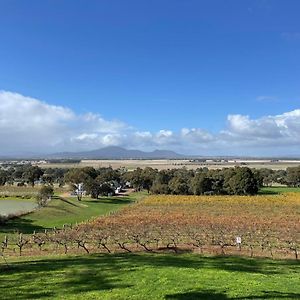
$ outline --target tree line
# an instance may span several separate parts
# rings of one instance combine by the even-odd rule
[[[0,169],[0,186],[9,185],[17,185],[22,186],[27,185],[34,186],[37,182],[51,185],[54,184],[58,184],[62,186],[65,184],[64,177],[68,170],[68,169],[59,168],[55,168],[43,169],[37,166],[34,166],[30,164],[24,165],[18,165]]]
[[[185,168],[177,169],[158,170],[147,166],[145,169],[138,168],[132,171],[121,169],[114,170],[110,167],[96,169],[92,167],[76,168],[72,169],[56,168],[42,169],[37,166],[26,165],[12,167],[0,170],[0,186],[12,184],[34,186],[37,182],[47,185],[57,184],[61,187],[68,183],[75,193],[77,190],[78,201],[80,197],[78,190],[80,188],[93,198],[113,193],[116,187],[128,185],[138,191],[144,189],[154,194],[195,195],[220,195],[224,194],[231,195],[256,195],[262,186],[269,186],[275,183],[286,185],[290,187],[300,187],[300,166],[287,168],[286,170],[256,169],[251,169],[247,167],[240,167],[211,170],[207,168],[199,168],[195,170],[189,170]]]

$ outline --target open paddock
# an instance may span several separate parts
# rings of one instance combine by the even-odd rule
[[[112,167],[113,169],[124,168],[131,170],[135,169],[139,167],[141,168],[150,167],[158,169],[158,170],[180,168],[184,167],[188,169],[206,168],[211,169],[219,169],[232,167],[239,166],[245,166],[258,169],[263,168],[267,168],[277,170],[285,169],[289,167],[295,167],[300,165],[300,160],[292,160],[294,161],[286,160],[273,161],[269,160],[229,160],[226,162],[216,162],[208,160],[207,162],[203,162],[195,161],[184,159],[177,159],[145,160],[127,159],[125,160],[83,160],[79,163],[49,163],[38,165],[42,168],[80,168],[89,166],[95,168],[108,167]]]

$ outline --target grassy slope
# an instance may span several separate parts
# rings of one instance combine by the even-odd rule
[[[17,228],[24,233],[31,233],[35,230],[37,231],[55,227],[59,228],[66,224],[73,224],[81,222],[119,209],[125,205],[137,200],[142,196],[142,194],[134,193],[127,197],[106,197],[96,200],[88,198],[83,198],[81,202],[78,202],[76,198],[67,198],[67,199],[56,197],[50,202],[48,206],[22,217],[14,219],[5,224],[0,226],[0,237],[7,233],[14,232]]]
[[[265,187],[261,189],[260,194],[277,194],[293,192],[300,192],[300,186],[299,188],[295,187],[296,188],[290,187],[281,187],[277,186],[279,187]]]
[[[193,254],[122,254],[108,255],[97,255],[33,258],[17,259],[11,263],[9,269],[0,264],[0,287],[1,299],[71,299],[160,299],[216,299],[220,300],[231,299],[300,299],[300,287],[299,283],[300,271],[300,264],[296,261],[271,260],[234,257],[204,257]]]

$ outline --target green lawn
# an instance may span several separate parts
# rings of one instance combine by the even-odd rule
[[[265,187],[260,190],[260,194],[278,194],[292,192],[299,192],[300,194],[300,187],[292,188],[294,187],[283,187],[277,186],[279,187]]]
[[[1,299],[90,299],[134,299],[138,300],[161,299],[207,299],[211,300],[240,299],[300,299],[300,265],[298,261],[255,259],[238,257],[205,257],[193,254],[144,254],[108,254],[35,258],[19,258],[11,261],[8,269],[0,263],[0,291]]]
[[[0,238],[7,233],[12,233],[18,230],[24,233],[31,233],[35,230],[38,231],[55,227],[60,228],[65,224],[75,224],[98,216],[107,214],[113,211],[115,211],[128,204],[138,200],[144,194],[140,193],[134,193],[126,197],[103,197],[97,200],[88,198],[83,198],[81,202],[77,201],[77,197],[64,198],[56,197],[51,201],[47,207],[38,210],[22,217],[10,220],[4,225],[0,225]]]

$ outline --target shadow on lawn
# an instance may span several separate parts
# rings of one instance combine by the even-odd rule
[[[260,195],[277,195],[282,194],[278,191],[270,190],[261,190],[257,193]]]
[[[282,274],[282,267],[288,267],[289,272],[298,270],[300,266],[300,262],[293,260],[274,260],[260,259],[258,258],[254,259],[236,256],[218,256],[206,257],[195,255],[165,254],[155,255],[154,257],[147,255],[130,254],[126,256],[142,265],[149,265],[157,267],[172,267],[198,269],[205,268],[218,269],[233,272],[255,273],[268,275],[275,274]]]
[[[225,293],[219,292],[212,290],[201,290],[199,291],[191,291],[183,293],[173,294],[167,295],[166,294],[165,299],[170,300],[216,300],[222,300],[231,299],[227,297]]]
[[[180,268],[203,269],[211,269],[224,270],[234,272],[240,272],[264,274],[276,274],[297,272],[299,266],[299,262],[291,261],[278,261],[251,259],[236,257],[203,257],[195,255],[137,254],[99,254],[97,255],[75,256],[56,259],[45,259],[33,261],[23,261],[10,264],[10,269],[5,268],[0,263],[0,295],[7,297],[2,299],[34,299],[46,297],[58,297],[79,294],[77,293],[94,292],[119,288],[130,288],[131,286],[122,281],[123,276],[128,275],[129,272],[134,272],[138,269],[140,270],[146,267],[154,267],[153,272],[159,268],[176,267],[180,273]],[[229,298],[223,291],[205,290],[197,290],[183,293],[166,295],[166,299],[215,299],[219,300],[228,299],[271,299],[275,298],[282,299],[300,299],[300,294],[284,293],[273,291],[263,291],[262,295],[252,296],[252,295],[241,298]],[[43,283],[44,287],[40,284]]]
[[[98,205],[105,204],[111,204],[116,205],[133,203],[134,201],[129,197],[122,197],[118,198],[114,197],[103,197],[96,200],[83,200],[77,203],[65,198],[58,196],[54,196],[52,200],[61,201],[70,206],[61,207],[56,203],[51,202],[48,207],[53,210],[62,211],[66,213],[72,213],[72,211],[67,208],[76,207],[82,208],[81,207],[82,204],[95,203],[100,204]],[[0,233],[9,234],[19,232],[26,234],[30,234],[34,232],[34,231],[39,232],[43,231],[46,229],[51,229],[51,228],[34,224],[33,225],[33,220],[30,219],[30,212],[25,219],[23,215],[23,217],[18,217],[11,219],[4,224],[0,228]]]
[[[75,203],[71,201],[66,198],[59,196],[54,196],[53,199],[61,200],[62,201],[72,206],[76,207],[80,207],[80,205],[78,205]],[[80,203],[79,201],[78,203]]]
[[[274,291],[264,291],[263,290],[262,295],[253,295],[244,297],[234,298],[233,299],[241,300],[244,299],[244,300],[249,299],[288,299],[300,299],[300,294],[298,293],[289,293]]]
[[[127,204],[132,203],[134,202],[132,198],[128,197],[125,197],[121,196],[117,198],[115,197],[102,197],[98,199],[88,200],[85,202],[89,203],[95,203],[112,204],[116,204],[118,205],[123,204]],[[82,201],[84,202],[86,201]]]
[[[220,292],[213,290],[202,290],[198,291],[191,291],[183,293],[174,294],[166,295],[165,298],[167,300],[230,300],[263,299],[300,299],[300,294],[296,293],[286,293],[274,291],[264,291],[263,290],[262,295],[254,295],[242,297],[228,297],[225,292]]]
[[[101,257],[100,259],[92,256],[80,257],[60,259],[54,259],[26,262],[21,262],[10,264],[9,268],[0,268],[0,291],[1,299],[38,299],[46,297],[55,298],[70,295],[75,295],[79,293],[108,290],[115,288],[128,288],[130,285],[123,284],[118,277],[120,266],[116,265],[118,260]],[[36,279],[40,283],[35,283]],[[51,281],[55,280],[55,284]]]
[[[30,234],[34,232],[35,231],[42,231],[47,228],[34,224],[33,225],[33,220],[29,219],[25,219],[21,217],[17,217],[12,219],[8,221],[5,224],[1,225],[0,232],[1,233],[7,234],[11,234],[21,232],[26,234]]]
[[[13,218],[9,220],[4,224],[1,225],[0,229],[0,233],[9,234],[14,233],[21,232],[25,234],[30,234],[34,232],[35,231],[40,232],[45,230],[46,229],[50,229],[49,227],[41,226],[34,224],[33,225],[33,220],[30,219],[30,215],[34,213],[34,210],[33,212],[26,214],[22,216]],[[79,206],[68,200],[64,198],[56,196],[54,196],[52,201],[49,203],[48,207],[54,210],[67,212],[71,212],[66,208],[68,207],[61,207],[57,205],[52,202],[54,200],[58,201],[62,201],[72,206],[79,207]],[[47,209],[47,207],[45,208],[41,208],[43,209]]]

